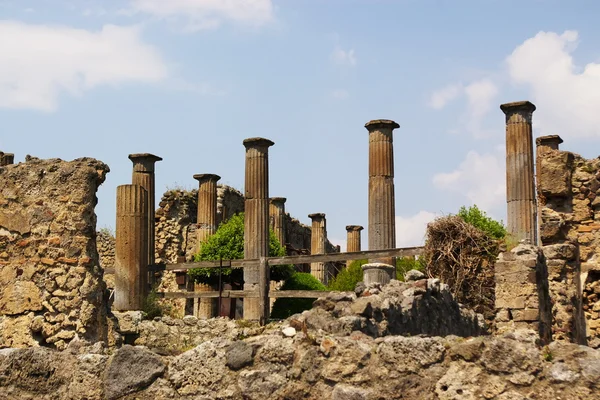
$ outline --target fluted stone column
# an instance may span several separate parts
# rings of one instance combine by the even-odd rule
[[[5,166],[14,164],[14,154],[12,153],[3,153],[1,154],[0,155],[0,166]]]
[[[275,143],[265,138],[250,138],[242,141],[246,149],[245,166],[245,208],[244,231],[244,259],[257,259],[268,256],[269,246],[269,174],[268,149]],[[259,320],[259,303],[257,298],[247,298],[243,300],[244,320]],[[258,267],[244,268],[244,290],[257,290],[259,280]]]
[[[269,212],[270,226],[282,246],[285,247],[286,240],[285,233],[286,228],[285,223],[285,206],[286,198],[280,197],[274,197],[270,199]]]
[[[148,253],[147,249],[148,199],[148,192],[139,185],[122,185],[117,187],[117,207],[115,253],[115,295],[114,308],[119,311],[134,310],[142,310],[148,287],[147,282],[148,275],[147,270],[147,259]]]
[[[361,252],[361,232],[364,228],[358,225],[346,225],[347,235],[347,247],[346,252]],[[348,266],[354,261],[348,260],[345,265]]]
[[[507,196],[507,229],[517,241],[526,240],[531,244],[537,244],[536,207],[536,198],[535,193],[532,124],[532,114],[536,108],[531,102],[526,101],[502,104],[500,107],[506,117],[506,174]]]
[[[311,255],[318,254],[325,254],[326,250],[326,219],[324,213],[315,213],[307,216],[312,219],[311,236]],[[324,284],[327,284],[326,263],[320,262],[315,263],[311,263],[310,269],[312,275]]]
[[[136,154],[130,154],[129,158],[133,163],[132,183],[143,187],[148,193],[148,199],[147,203],[148,211],[147,215],[148,221],[148,227],[147,238],[148,264],[154,264],[155,260],[155,163],[162,160],[162,158],[152,154],[146,153],[140,153]]]
[[[193,176],[199,182],[197,215],[196,246],[196,252],[199,252],[202,244],[207,238],[215,233],[217,228],[217,183],[220,179],[220,176],[213,174],[197,174]],[[209,298],[196,299],[193,302],[194,315],[204,319],[213,317],[216,313],[216,303],[215,299]],[[194,288],[195,291],[210,291],[214,289],[211,285],[195,283]]]
[[[393,130],[401,126],[392,120],[372,120],[365,124],[365,128],[369,131],[369,195],[368,202],[369,206],[368,235],[369,250],[377,250],[396,248],[395,227],[395,206],[394,175]],[[395,265],[395,258],[381,258],[369,260],[370,263]],[[390,275],[390,279],[396,278]]]

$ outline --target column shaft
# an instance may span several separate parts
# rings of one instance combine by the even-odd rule
[[[369,250],[382,250],[396,247],[395,230],[394,158],[393,153],[393,130],[400,127],[396,122],[389,120],[372,120],[365,125],[369,133],[369,213],[368,236]],[[368,262],[395,265],[395,258],[372,259]]]
[[[220,178],[218,175],[210,174],[196,174],[193,178],[199,181],[197,214],[196,247],[196,252],[200,252],[202,244],[207,238],[215,233],[217,228],[217,183]],[[216,312],[216,299],[207,298],[193,299],[193,306],[194,314],[203,319],[215,317]],[[209,291],[214,290],[212,286],[207,284],[197,283],[193,286],[195,291]]]
[[[532,132],[532,114],[536,107],[531,102],[520,102],[503,104],[499,106],[506,116],[506,174],[507,196],[507,229],[517,241],[526,240],[531,244],[537,244],[536,205],[534,174],[533,143]]]
[[[325,254],[326,250],[326,223],[325,214],[321,213],[309,214],[312,221],[311,234],[311,254]],[[311,263],[311,274],[325,285],[327,284],[328,277],[326,272],[326,263],[320,262],[315,263]]]
[[[346,226],[347,234],[347,247],[346,252],[361,252],[361,232],[364,228],[361,226],[354,225]],[[346,263],[347,268],[353,261],[349,259]]]
[[[147,226],[148,194],[146,190],[138,185],[122,185],[117,187],[117,209],[115,255],[115,296],[114,307],[118,310],[141,310],[147,293]]]
[[[148,264],[154,264],[155,260],[155,162],[163,160],[160,157],[146,153],[130,154],[129,158],[133,163],[132,183],[143,187],[148,193],[148,197],[147,206],[148,210],[147,214],[148,222],[147,242],[148,242],[147,248],[148,254],[147,258]]]
[[[268,148],[274,144],[271,140],[260,138],[250,138],[243,141],[246,150],[245,167],[245,210],[244,233],[244,259],[257,259],[268,256],[269,248],[269,179]],[[258,267],[244,268],[244,290],[258,290],[259,274]],[[244,300],[244,318],[248,320],[258,320],[260,314],[258,299],[248,298]]]
[[[281,245],[285,247],[286,240],[285,233],[285,206],[286,198],[276,197],[270,199],[269,211],[270,225]]]

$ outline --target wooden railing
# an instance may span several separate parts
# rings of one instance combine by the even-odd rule
[[[218,264],[214,261],[209,261],[167,264],[157,264],[149,266],[149,271],[185,271],[195,268],[239,268],[258,267],[259,275],[258,290],[229,290],[198,292],[157,292],[158,296],[171,299],[192,298],[259,298],[259,320],[262,325],[269,319],[269,298],[317,298],[327,296],[333,292],[327,291],[293,290],[269,291],[269,265],[308,264],[318,262],[328,262],[362,260],[374,260],[395,257],[419,256],[422,251],[423,247],[409,247],[392,249],[342,253],[335,253],[311,255],[303,255],[276,257],[267,257],[259,259],[223,260]],[[222,265],[224,260],[227,265]]]

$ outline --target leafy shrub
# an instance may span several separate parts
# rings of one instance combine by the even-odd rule
[[[315,300],[314,298],[278,298],[275,302],[272,309],[271,317],[277,319],[284,319],[290,316],[312,308],[312,305]],[[323,291],[327,289],[321,282],[309,273],[304,273],[296,272],[286,280],[281,289],[282,290],[312,290]]]
[[[486,215],[486,211],[480,210],[475,204],[467,209],[464,205],[461,207],[457,215],[465,221],[484,232],[493,239],[503,239],[507,234],[507,232],[501,220],[500,222],[499,222]]]
[[[202,244],[200,253],[195,255],[195,261],[210,261],[244,259],[244,213],[240,213],[233,216],[227,221],[221,224],[214,235],[212,235]],[[218,283],[219,275],[219,268],[196,268],[188,271],[188,273],[196,282],[208,284],[214,284]],[[270,267],[271,280],[285,280],[293,274],[295,268],[291,265],[284,265]],[[243,281],[243,268],[222,268],[223,282],[230,283],[239,283]],[[285,248],[279,242],[273,231],[270,229],[269,256],[286,256]]]
[[[142,306],[142,310],[144,319],[152,320],[156,317],[161,317],[168,314],[172,311],[170,306],[166,304],[161,304],[160,299],[158,295],[156,286],[148,294]]]
[[[410,257],[406,257],[402,258],[396,258],[396,279],[404,282],[404,277],[407,272],[416,269],[424,273],[426,266],[421,258],[417,259]]]
[[[355,260],[347,267],[343,268],[333,280],[331,280],[328,286],[329,290],[338,291],[354,291],[357,283],[363,280],[363,272],[361,266],[369,261],[367,260]]]

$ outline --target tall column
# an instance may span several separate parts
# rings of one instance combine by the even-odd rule
[[[142,309],[147,292],[147,259],[148,253],[147,248],[148,194],[146,190],[138,185],[122,185],[117,187],[117,206],[115,252],[115,298],[114,305],[115,309],[121,311]]]
[[[318,254],[325,254],[326,250],[326,219],[324,213],[315,213],[307,215],[312,219],[311,236],[311,255]],[[327,284],[326,263],[320,262],[315,263],[311,263],[310,269],[312,275],[324,284]]]
[[[246,150],[245,157],[245,207],[244,230],[244,259],[257,259],[268,256],[269,248],[269,176],[268,149],[275,143],[265,138],[250,138],[243,141]],[[258,298],[245,298],[243,304],[243,312],[245,320],[258,320],[260,316]],[[258,290],[259,274],[258,267],[244,268],[244,290]]]
[[[392,120],[373,120],[366,123],[365,127],[369,133],[369,190],[368,205],[369,209],[368,220],[368,238],[369,250],[382,250],[396,247],[395,228],[395,202],[394,179],[393,130],[401,126]],[[395,258],[381,258],[369,260],[370,263],[385,264],[395,266]],[[387,268],[391,280],[395,278],[395,273],[391,269]]]
[[[154,264],[155,260],[155,172],[155,163],[162,160],[162,158],[152,154],[146,153],[140,153],[138,154],[130,154],[129,158],[133,163],[132,183],[143,187],[148,193],[148,199],[147,203],[148,211],[147,215],[148,221],[148,227],[147,238],[148,244],[147,248],[148,254],[147,259],[149,264]]]
[[[1,154],[0,155],[0,166],[5,166],[14,164],[14,154],[12,153],[3,153]]]
[[[285,221],[285,206],[286,198],[280,197],[274,197],[270,199],[269,211],[270,227],[274,232],[281,245],[285,248],[286,239],[285,234],[285,228],[286,230]]]
[[[217,228],[217,183],[220,179],[220,176],[213,174],[197,174],[192,177],[199,181],[197,214],[196,247],[196,252],[200,252],[202,244],[207,238],[215,233]],[[215,299],[209,298],[203,298],[199,299],[195,298],[193,304],[194,315],[204,319],[215,316],[216,306]],[[210,291],[214,288],[210,285],[197,283],[193,286],[195,291]]]
[[[346,252],[361,252],[361,232],[364,228],[358,225],[346,225],[347,235],[347,247]],[[347,268],[352,262],[352,260],[348,260],[346,263]]]
[[[537,244],[536,212],[532,127],[532,114],[536,108],[531,102],[526,101],[502,104],[500,107],[506,117],[506,175],[507,197],[507,229],[517,241],[526,240],[531,244]]]

